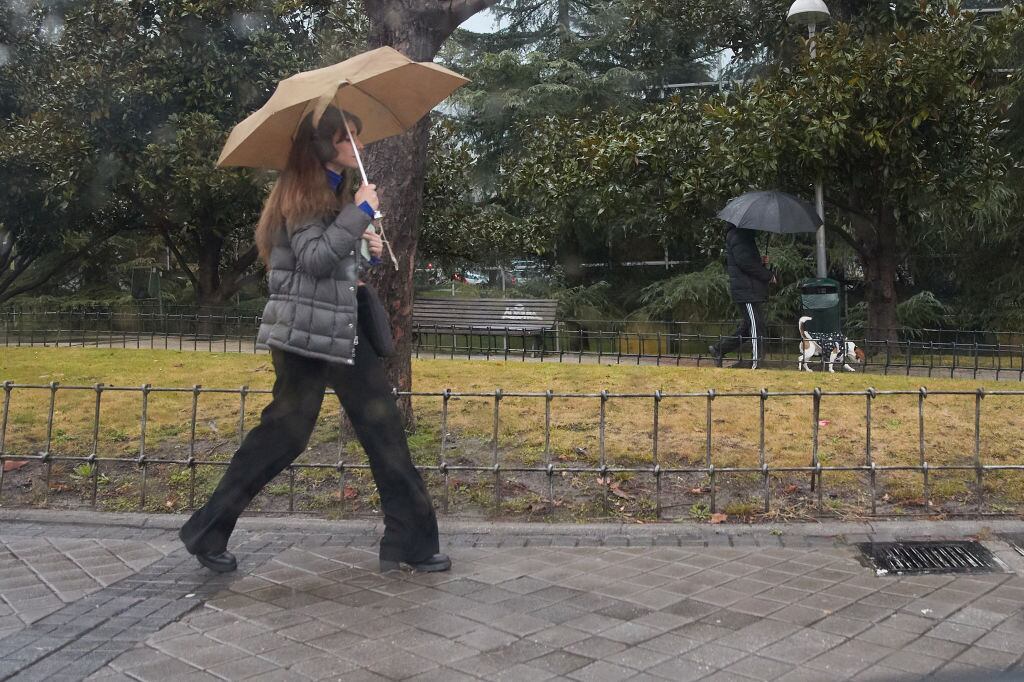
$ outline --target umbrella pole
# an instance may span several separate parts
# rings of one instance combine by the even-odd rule
[[[363,162],[358,147],[353,141],[352,131],[343,110],[339,107],[339,111],[358,166],[361,176],[364,185],[369,185]],[[394,267],[396,271],[399,270],[399,265],[384,231],[382,222],[383,214],[379,209],[375,209],[374,226],[380,230],[382,240],[387,250]]]
[[[362,179],[364,185],[369,184],[361,156],[361,155],[356,144],[352,144],[352,147]],[[352,139],[352,132],[343,110],[339,107],[338,109],[341,114],[342,120],[346,130],[346,134],[351,143]]]

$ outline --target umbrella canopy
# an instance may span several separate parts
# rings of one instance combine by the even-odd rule
[[[740,228],[782,234],[813,232],[823,224],[812,205],[790,194],[777,191],[758,191],[743,194],[730,200],[726,206],[718,213],[717,217]]]
[[[331,66],[298,74],[281,81],[266,104],[232,129],[216,165],[281,169],[285,167],[294,134],[304,116],[311,111],[321,112],[330,104],[359,116],[363,124],[359,137],[365,144],[401,133],[408,129],[457,88],[468,82],[468,78],[430,62],[414,62],[391,47],[380,47]]]

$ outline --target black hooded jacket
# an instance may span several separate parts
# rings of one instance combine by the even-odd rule
[[[755,240],[756,233],[752,230],[736,228],[730,225],[726,234],[726,252],[727,270],[730,281],[730,292],[735,303],[756,303],[765,302],[768,297],[769,284],[773,276],[772,272],[763,265]]]

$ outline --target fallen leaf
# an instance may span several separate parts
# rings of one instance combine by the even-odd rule
[[[613,482],[610,486],[611,492],[618,497],[627,500],[631,500],[635,499],[635,495],[626,492],[621,489],[618,482]]]
[[[829,426],[831,422],[827,419],[821,419],[823,420],[819,420],[818,425],[822,427],[827,426]]]
[[[6,472],[15,471],[22,468],[28,464],[28,460],[22,460],[14,461],[8,460],[3,463],[3,471]]]
[[[794,484],[790,484],[785,488],[784,492],[787,494],[794,494],[799,493],[801,489],[798,485]]]
[[[336,490],[332,492],[332,497],[335,501],[339,501],[343,498],[347,500],[351,500],[356,498],[359,496],[359,492],[354,487],[346,485],[343,492]]]
[[[728,519],[728,515],[724,513],[715,513],[710,516],[709,523],[714,524],[720,524]]]
[[[74,489],[71,486],[63,483],[57,482],[51,482],[49,486],[50,490],[57,492],[68,492]]]

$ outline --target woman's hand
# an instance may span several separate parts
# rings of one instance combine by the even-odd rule
[[[376,211],[379,207],[379,199],[376,190],[376,185],[372,184],[364,184],[355,192],[355,204],[358,205],[365,201]]]
[[[380,258],[383,252],[383,242],[380,235],[373,230],[369,228],[363,233],[362,237],[367,243],[370,254],[374,257]]]

